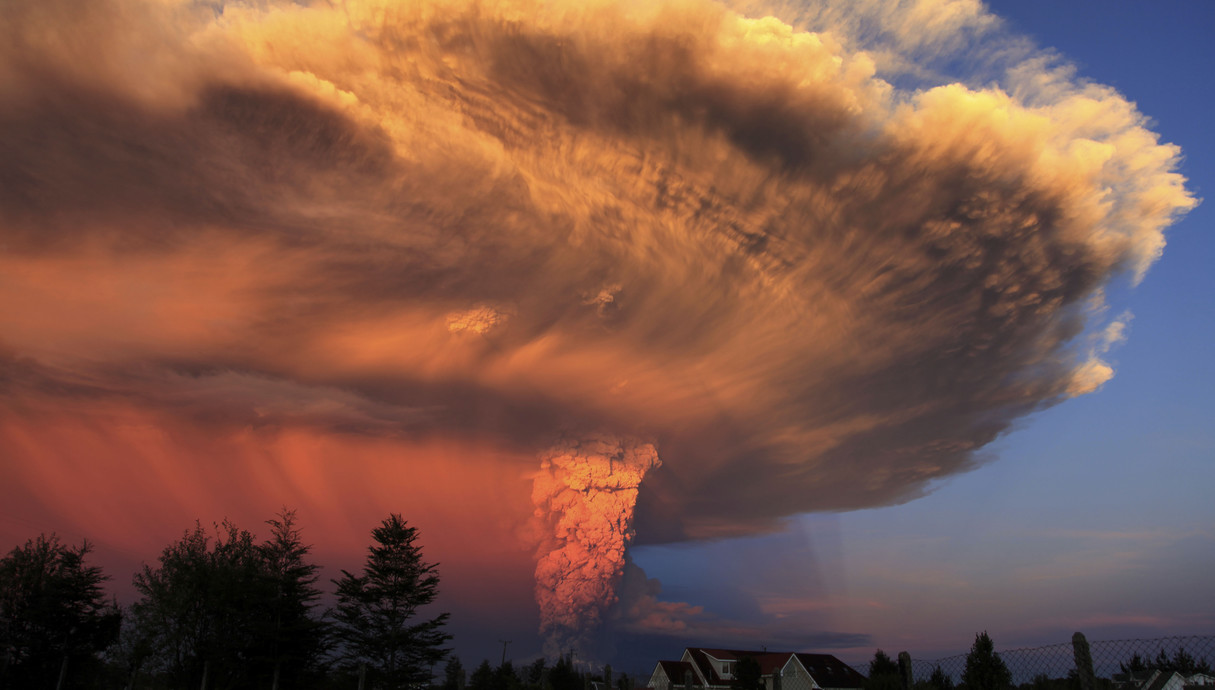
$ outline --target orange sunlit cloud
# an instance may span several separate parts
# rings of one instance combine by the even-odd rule
[[[1019,73],[1017,94],[954,84],[903,95],[876,74],[895,57],[848,47],[845,30],[811,34],[773,17],[751,18],[708,0],[645,4],[468,0],[227,3],[218,11],[179,1],[18,2],[2,21],[18,40],[0,48],[0,241],[0,440],[7,497],[128,548],[151,549],[143,525],[229,517],[254,524],[282,504],[321,515],[310,538],[333,551],[392,509],[417,522],[456,581],[471,577],[474,559],[561,559],[534,508],[529,484],[552,447],[608,470],[647,447],[658,456],[628,487],[628,505],[591,501],[576,513],[612,528],[585,556],[608,576],[568,628],[598,623],[616,600],[631,537],[649,543],[756,534],[801,511],[854,509],[906,500],[977,462],[975,453],[1028,412],[1095,390],[1113,375],[1100,344],[1085,348],[1086,331],[1119,331],[1101,323],[1101,291],[1118,276],[1141,277],[1163,248],[1163,228],[1196,203],[1174,170],[1180,151],[1159,141],[1130,103],[1112,91],[1050,73]],[[622,610],[674,630],[701,612],[658,600],[640,576]],[[882,14],[904,51],[923,50],[905,16]],[[930,22],[930,35],[947,36],[954,22]],[[956,20],[983,25],[981,7]],[[612,452],[588,449],[606,437]]]

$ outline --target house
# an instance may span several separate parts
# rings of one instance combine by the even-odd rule
[[[647,686],[653,690],[681,690],[689,686],[696,690],[719,690],[730,687],[739,660],[749,656],[758,663],[766,690],[857,690],[862,687],[865,677],[832,655],[786,652],[753,651],[701,648],[686,648],[679,661],[658,661]]]
[[[1215,679],[1212,675],[1199,672],[1187,677],[1178,672],[1153,669],[1135,674],[1129,673],[1113,674],[1114,690],[1190,690],[1215,685]]]
[[[1186,682],[1186,678],[1179,673],[1171,671],[1167,672],[1156,670],[1149,677],[1145,683],[1141,686],[1142,690],[1182,690]]]
[[[699,675],[695,672],[692,664],[685,661],[659,661],[649,680],[647,686],[654,690],[670,690],[683,688],[690,684],[699,690],[703,690],[704,684]]]

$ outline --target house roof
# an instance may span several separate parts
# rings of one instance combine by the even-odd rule
[[[752,655],[759,664],[763,675],[770,675],[782,669],[791,656],[791,653],[775,653],[765,652],[757,655]]]
[[[770,675],[782,669],[795,657],[820,686],[827,688],[861,688],[865,680],[862,675],[832,655],[800,653],[688,647],[685,652],[692,662],[659,662],[674,685],[682,684],[684,670],[694,666],[698,676],[695,683],[700,686],[702,678],[710,686],[730,686],[730,680],[720,676],[710,658],[720,661],[737,661],[745,657],[751,657],[758,663],[763,675]]]
[[[819,685],[825,688],[861,688],[866,680],[864,676],[834,656],[826,654],[797,653],[792,655],[810,674]]]
[[[722,650],[718,649],[708,650],[701,648],[687,648],[686,650],[693,660],[701,676],[711,685],[727,685],[728,681],[722,679],[706,655],[713,651],[712,656],[719,659],[726,658],[733,659],[737,657],[729,656],[730,657],[717,656],[720,654],[729,653],[729,650]]]
[[[1144,686],[1144,690],[1162,690],[1176,676],[1178,679],[1178,686],[1184,682],[1183,678],[1176,672],[1157,672],[1152,677],[1148,683]]]
[[[691,672],[693,676],[693,685],[699,687],[703,687],[703,685],[695,673],[691,664],[683,661],[659,661],[658,664],[673,686],[682,686],[685,681],[685,673]]]
[[[768,675],[781,668],[790,655],[788,652],[780,653],[761,651],[713,648],[686,648],[695,661],[702,675],[708,680],[711,685],[730,685],[730,680],[722,678],[708,658],[709,657],[722,661],[737,661],[745,657],[754,658],[760,665],[762,674]]]

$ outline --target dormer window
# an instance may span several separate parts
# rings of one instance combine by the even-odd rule
[[[728,676],[732,675],[733,669],[733,662],[722,662],[722,676]]]

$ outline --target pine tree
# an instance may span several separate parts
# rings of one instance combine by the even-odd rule
[[[493,690],[494,678],[494,672],[488,660],[484,660],[474,671],[469,681],[468,690]]]
[[[448,651],[441,646],[452,637],[442,630],[450,614],[442,613],[432,618],[421,618],[421,609],[434,601],[438,592],[437,564],[424,563],[420,546],[416,544],[418,532],[397,514],[393,514],[372,531],[374,541],[361,576],[342,570],[342,577],[336,580],[338,602],[333,614],[341,658],[351,666],[366,665],[370,676],[390,688],[403,688],[430,684],[432,667],[443,659]]]
[[[549,684],[553,690],[581,690],[584,686],[583,677],[573,665],[572,651],[569,655],[560,655],[549,672]]]
[[[1171,660],[1162,647],[1152,664],[1153,668],[1161,671],[1167,674],[1175,670]]]
[[[0,561],[0,687],[54,687],[61,677],[69,686],[85,672],[83,668],[97,663],[97,654],[118,637],[121,615],[116,607],[105,602],[101,584],[107,579],[99,567],[86,565],[85,558],[92,548],[87,541],[75,548],[62,544],[54,534],[49,537],[42,535],[13,550]]]
[[[526,686],[531,690],[543,690],[547,674],[546,661],[544,657],[539,657],[528,665],[526,673]]]
[[[295,512],[284,509],[274,518],[266,521],[272,528],[271,536],[259,547],[274,594],[270,607],[268,650],[272,671],[271,689],[276,690],[282,686],[298,686],[302,678],[317,671],[316,665],[324,650],[325,625],[311,614],[322,592],[316,587],[318,565],[306,561],[311,548],[303,543],[300,531],[295,526]]]
[[[869,674],[864,685],[865,690],[901,690],[902,682],[897,662],[892,659],[882,650],[878,648],[869,666]]]
[[[944,672],[940,665],[935,665],[928,681],[929,686],[935,690],[954,690],[954,685],[952,678]]]
[[[1007,690],[1012,684],[1011,673],[999,655],[994,652],[994,644],[985,630],[984,632],[976,635],[976,639],[966,659],[962,681],[968,690]]]
[[[464,690],[466,681],[464,668],[458,657],[452,655],[448,660],[444,669],[444,682],[442,686],[442,690]]]
[[[1134,676],[1138,676],[1144,674],[1149,668],[1145,660],[1140,656],[1138,652],[1135,652],[1130,660],[1125,663],[1119,663],[1122,673]]]
[[[493,681],[492,686],[493,690],[520,690],[522,685],[515,671],[512,661],[506,659],[494,672]]]

